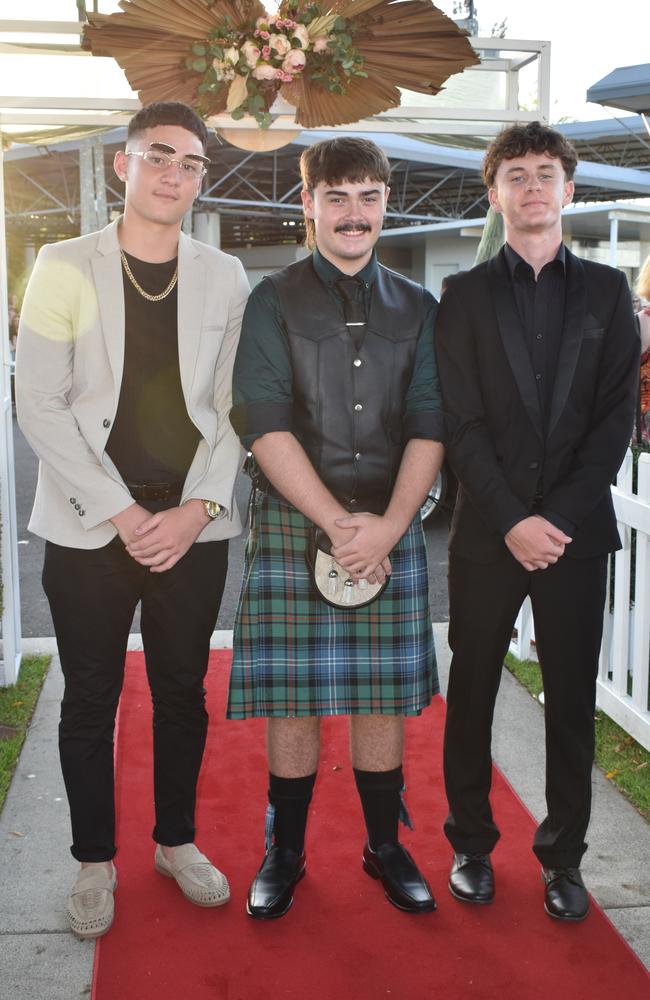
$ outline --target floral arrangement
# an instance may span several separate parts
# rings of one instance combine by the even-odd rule
[[[325,12],[318,2],[299,8],[299,0],[287,0],[276,14],[266,14],[253,21],[235,26],[227,14],[214,26],[205,42],[194,43],[185,63],[187,69],[203,75],[198,89],[204,115],[213,113],[212,105],[223,105],[223,95],[227,92],[225,109],[235,121],[250,113],[261,128],[268,128],[271,122],[270,108],[281,86],[293,83],[302,78],[335,94],[345,94],[353,77],[367,77],[363,58],[353,43],[355,23],[335,13]]]

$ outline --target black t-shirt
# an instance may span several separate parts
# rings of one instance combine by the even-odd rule
[[[124,365],[119,402],[106,450],[127,483],[138,484],[170,483],[184,480],[200,439],[199,431],[189,418],[181,384],[178,353],[177,288],[159,302],[148,301],[136,290],[123,268],[125,311],[125,342]],[[150,294],[159,294],[167,287],[177,266],[177,259],[161,263],[144,262],[126,254],[129,266],[139,285]]]

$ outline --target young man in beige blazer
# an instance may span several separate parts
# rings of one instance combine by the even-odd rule
[[[143,108],[130,122],[125,150],[115,154],[114,171],[126,185],[124,216],[101,231],[41,249],[24,299],[16,373],[18,421],[39,459],[39,477],[30,529],[46,539],[43,585],[50,603],[65,682],[59,736],[61,759],[72,819],[72,854],[82,865],[66,906],[72,929],[80,937],[98,937],[111,927],[116,886],[113,733],[129,631],[137,603],[141,601],[141,627],[153,704],[156,870],[176,880],[185,896],[200,906],[217,906],[229,899],[228,881],[194,845],[195,796],[207,728],[203,682],[226,575],[228,539],[242,530],[233,494],[242,451],[227,418],[231,404],[231,373],[248,286],[240,261],[181,233],[181,222],[200,190],[207,163],[207,131],[202,121],[185,105],[167,101]]]

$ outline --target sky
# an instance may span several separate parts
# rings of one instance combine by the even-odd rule
[[[551,121],[612,118],[619,113],[585,101],[586,90],[616,68],[650,61],[650,3],[646,0],[620,0],[608,10],[605,4],[591,0],[546,0],[531,4],[525,0],[475,0],[481,34],[490,35],[494,25],[506,20],[506,37],[533,40],[551,41]],[[18,5],[12,0],[0,0],[0,18],[21,18],[53,20],[77,20],[76,0],[25,0]],[[116,0],[99,0],[99,10],[108,13],[119,9]],[[439,8],[451,15],[458,0],[436,0]],[[92,10],[92,0],[88,0],[87,7]]]

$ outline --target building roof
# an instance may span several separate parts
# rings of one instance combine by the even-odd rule
[[[587,94],[588,101],[632,112],[650,114],[650,63],[642,64],[617,68],[588,89]]]

